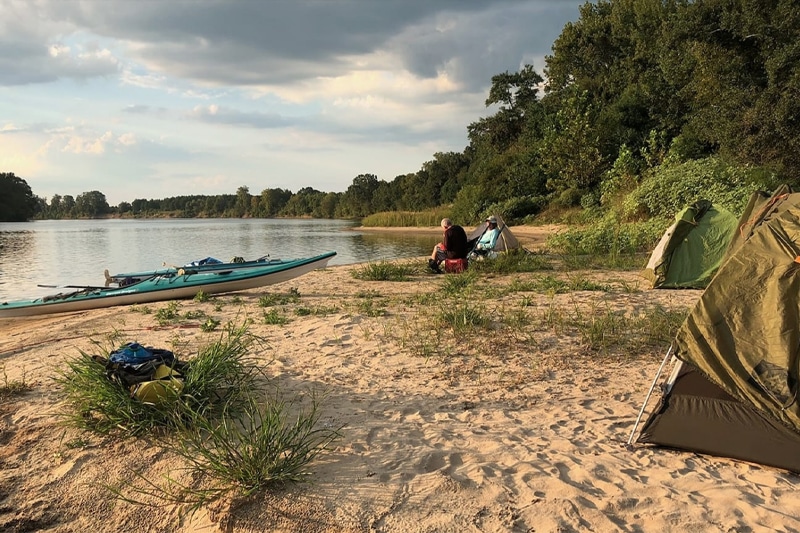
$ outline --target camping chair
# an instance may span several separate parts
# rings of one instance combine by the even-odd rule
[[[499,254],[507,252],[513,249],[517,249],[522,248],[516,238],[512,233],[500,215],[493,215],[497,220],[497,226],[499,233],[492,250],[475,250],[476,246],[480,239],[487,229],[483,223],[468,234],[468,260],[481,260],[485,258],[493,259]]]
[[[497,256],[497,253],[494,249],[494,243],[492,243],[492,248],[486,248],[480,249],[477,247],[480,240],[488,229],[484,229],[478,236],[468,241],[468,251],[467,258],[472,260],[486,258],[493,258]],[[499,239],[502,229],[498,227],[498,232],[495,241]]]

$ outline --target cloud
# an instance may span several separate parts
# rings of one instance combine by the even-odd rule
[[[231,109],[222,108],[218,105],[213,104],[206,106],[197,106],[190,111],[186,116],[187,118],[207,123],[245,126],[259,128],[281,128],[290,125],[290,121],[280,115],[272,113],[250,112],[243,112]]]
[[[190,79],[211,85],[264,86],[288,84],[324,77],[334,77],[360,70],[406,70],[421,80],[446,76],[472,90],[486,85],[490,76],[508,69],[518,69],[525,57],[545,55],[564,22],[578,13],[575,1],[531,0],[526,2],[447,0],[429,1],[377,2],[370,0],[339,2],[300,1],[236,2],[221,0],[159,2],[39,0],[25,9],[25,1],[6,3],[0,14],[19,19],[17,29],[4,44],[18,56],[20,51],[33,63],[0,76],[0,83],[11,83],[12,78],[44,81],[59,76],[84,76],[111,74],[120,64],[109,49],[98,46],[101,40],[113,38],[126,44],[129,58],[145,66],[150,74],[137,76],[129,72],[126,82],[151,86],[162,81],[161,76]],[[62,37],[69,34],[78,44],[68,44]],[[370,58],[391,61],[383,65],[371,63]],[[87,35],[96,36],[97,41],[89,41]]]
[[[119,196],[146,184],[162,198],[188,188],[199,194],[222,192],[223,187],[250,184],[253,191],[269,186],[313,186],[323,190],[344,190],[356,174],[375,173],[383,180],[416,170],[437,151],[461,150],[467,144],[466,127],[481,116],[493,75],[518,69],[530,60],[541,73],[543,59],[566,21],[576,19],[581,0],[240,0],[151,0],[143,3],[127,0],[0,0],[0,136],[16,139],[16,148],[27,150],[27,160],[40,162],[38,182],[98,189],[91,179],[105,184],[109,198],[127,199]],[[44,193],[77,194],[66,189]],[[0,151],[10,161],[5,145]]]
[[[58,151],[63,153],[93,155],[97,156],[104,154],[108,150],[121,151],[137,144],[136,134],[128,133],[116,134],[111,131],[93,132],[88,128],[81,126],[67,126],[45,130],[48,138],[38,151],[42,155],[52,151]]]
[[[9,86],[51,82],[63,78],[84,80],[100,76],[116,75],[120,63],[109,49],[101,45],[99,40],[83,33],[81,28],[68,19],[57,15],[56,10],[50,11],[56,3],[21,0],[6,0],[0,4],[0,85]]]

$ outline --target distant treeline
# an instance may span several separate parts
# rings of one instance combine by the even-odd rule
[[[725,180],[734,175],[737,187],[757,186],[776,179],[792,184],[800,183],[800,12],[794,0],[602,0],[581,6],[579,20],[564,26],[540,75],[530,64],[517,71],[494,75],[485,105],[493,112],[467,126],[469,142],[463,152],[436,153],[420,170],[386,181],[367,173],[356,176],[346,192],[334,193],[307,188],[294,192],[284,189],[265,189],[253,196],[245,186],[230,195],[177,197],[158,200],[137,199],[110,208],[99,191],[36,200],[32,216],[48,218],[116,215],[131,216],[280,216],[361,217],[381,211],[419,211],[447,205],[453,219],[470,224],[489,211],[500,212],[511,221],[522,221],[548,208],[602,209],[649,180],[680,176],[682,166]],[[652,215],[645,204],[627,211],[641,218]]]

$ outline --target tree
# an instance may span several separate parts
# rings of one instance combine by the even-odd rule
[[[50,218],[55,219],[59,219],[64,216],[63,209],[62,199],[61,195],[55,194],[51,199],[48,210],[47,215]]]
[[[23,222],[32,219],[36,213],[38,203],[30,187],[24,179],[18,177],[13,173],[0,173],[0,221],[5,222]]]
[[[237,189],[236,200],[234,206],[234,216],[241,218],[248,214],[251,204],[249,189],[247,186],[242,186]]]
[[[372,213],[372,197],[379,184],[378,178],[373,174],[362,174],[355,177],[352,183],[345,192],[340,203],[345,216],[354,217],[363,217]]]
[[[398,178],[395,178],[392,182],[388,182],[381,180],[378,185],[373,194],[372,201],[373,212],[384,212],[396,210],[400,208],[398,200],[400,196]]]
[[[685,92],[693,98],[694,110],[689,126],[708,144],[718,148],[720,153],[741,163],[775,166],[796,184],[800,179],[800,88],[800,13],[792,0],[755,0],[749,1],[708,2],[690,3],[681,13],[681,25],[684,31],[686,61],[694,66]]]
[[[418,193],[428,200],[421,202],[425,208],[437,206],[453,202],[463,180],[469,161],[463,153],[449,152],[445,153],[436,152],[433,160],[425,162],[418,174],[423,179]]]
[[[568,101],[569,105],[565,105],[556,115],[552,127],[543,140],[541,158],[542,164],[552,177],[547,181],[548,190],[558,193],[571,189],[581,192],[586,192],[599,184],[601,174],[604,169],[602,157],[597,145],[597,137],[594,133],[592,108],[585,93],[573,95]]]
[[[322,198],[317,209],[312,212],[312,215],[316,218],[334,218],[342,193],[329,192]]]
[[[319,208],[326,193],[317,190],[310,187],[303,187],[296,194],[292,195],[280,213],[288,216],[310,216]]]
[[[264,217],[274,217],[282,210],[292,196],[292,192],[290,190],[277,188],[270,188],[262,190],[261,194],[261,209]]]
[[[110,210],[105,195],[99,191],[91,191],[80,194],[75,200],[75,216],[93,218],[107,214]]]
[[[74,216],[74,214],[76,203],[75,198],[71,195],[64,195],[62,199],[63,212],[63,216],[70,217]]]

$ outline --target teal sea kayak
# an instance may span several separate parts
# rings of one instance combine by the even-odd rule
[[[123,305],[138,304],[176,299],[191,298],[201,291],[207,294],[213,294],[251,289],[287,281],[319,268],[324,268],[337,252],[329,252],[314,257],[291,260],[244,269],[217,270],[208,272],[182,271],[153,276],[122,287],[85,287],[71,292],[61,293],[30,300],[0,302],[0,318],[19,317],[68,312]]]
[[[245,261],[241,258],[235,258],[229,262],[225,262],[209,257],[179,266],[165,266],[160,269],[148,271],[133,272],[110,274],[108,270],[104,271],[106,287],[115,284],[122,286],[137,282],[154,276],[175,274],[181,271],[194,273],[251,268],[295,262],[295,259],[285,260],[264,256],[257,259]]]

